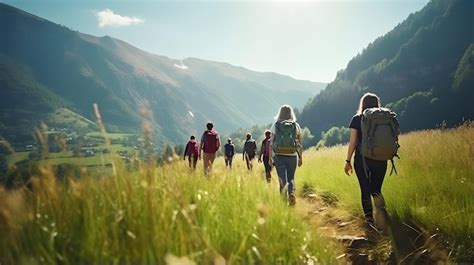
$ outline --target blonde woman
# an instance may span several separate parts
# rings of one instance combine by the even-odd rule
[[[302,157],[301,130],[300,125],[296,122],[296,118],[292,107],[288,105],[282,105],[279,110],[274,123],[271,128],[272,138],[269,158],[269,165],[274,165],[278,175],[280,184],[280,192],[285,192],[284,197],[288,196],[289,205],[294,206],[296,202],[295,191],[295,175],[296,167],[302,165]],[[286,194],[285,190],[285,186],[289,186]]]

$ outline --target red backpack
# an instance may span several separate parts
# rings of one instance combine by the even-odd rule
[[[187,154],[185,155],[192,156],[192,155],[196,157],[199,155],[199,151],[197,142],[194,140],[190,140],[188,143],[187,150]]]
[[[218,144],[218,133],[213,130],[209,131],[205,131],[203,136],[204,140],[204,144],[203,151],[206,153],[213,153],[217,152],[219,147]]]

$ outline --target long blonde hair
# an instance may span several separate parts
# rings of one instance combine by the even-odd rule
[[[275,115],[275,120],[281,121],[282,120],[287,120],[296,122],[297,120],[293,109],[290,105],[286,105],[286,104],[281,106],[276,116]]]

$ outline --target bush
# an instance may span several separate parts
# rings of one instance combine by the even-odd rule
[[[328,147],[333,146],[339,144],[344,144],[348,142],[349,142],[350,136],[350,129],[345,127],[333,127],[327,131],[322,133],[321,140],[317,143],[317,148],[324,147]]]

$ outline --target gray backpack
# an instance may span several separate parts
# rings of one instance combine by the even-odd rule
[[[394,112],[386,108],[380,108],[369,108],[364,111],[361,118],[361,126],[362,136],[360,149],[362,156],[372,159],[382,161],[386,161],[391,160],[393,165],[393,157],[398,156],[397,151],[400,146],[398,142],[398,137],[400,133],[399,123]]]

